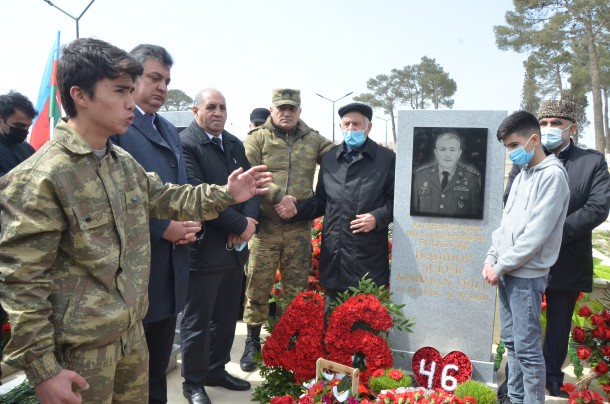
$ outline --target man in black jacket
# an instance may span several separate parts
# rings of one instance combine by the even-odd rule
[[[10,91],[9,93],[0,95],[0,177],[25,160],[35,152],[33,148],[29,143],[25,142],[32,122],[38,113],[29,99],[15,91]]]
[[[388,228],[393,218],[394,181],[395,171],[395,153],[375,143],[368,135],[371,129],[372,110],[367,104],[351,103],[338,109],[344,141],[325,154],[321,161],[315,196],[298,203],[295,220],[309,220],[324,215],[323,233],[320,260],[320,284],[326,289],[327,305],[340,293],[352,286],[357,286],[359,279],[366,274],[378,285],[389,285]],[[279,203],[275,208],[280,217],[289,217]]]
[[[592,242],[592,230],[608,218],[610,206],[610,176],[604,155],[596,151],[576,147],[571,139],[571,135],[576,135],[577,108],[574,103],[562,100],[546,100],[541,103],[538,115],[541,128],[542,142],[548,152],[554,153],[562,162],[568,173],[570,193],[568,212],[564,226],[561,248],[557,261],[550,271],[549,283],[546,290],[547,312],[547,323],[543,350],[546,366],[546,384],[551,396],[568,398],[568,394],[560,390],[563,383],[564,374],[561,369],[566,357],[572,316],[577,298],[581,292],[591,292],[593,275]],[[510,174],[504,197],[507,198],[513,180],[521,168],[514,166]]]
[[[217,219],[204,222],[204,227],[192,249],[191,263],[186,305],[181,325],[183,392],[191,404],[211,403],[203,386],[220,386],[232,390],[248,390],[251,384],[226,372],[225,364],[229,362],[239,308],[240,294],[244,264],[248,256],[247,243],[255,233],[260,200],[256,197],[244,203],[227,209],[219,214]],[[193,110],[196,119],[180,134],[183,151],[187,166],[188,181],[193,185],[202,183],[226,185],[228,174],[239,167],[250,168],[242,143],[238,138],[224,130],[227,114],[225,97],[215,89],[203,89],[195,96]]]

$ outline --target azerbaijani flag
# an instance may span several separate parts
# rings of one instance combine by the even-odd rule
[[[30,139],[30,144],[37,150],[52,137],[52,132],[54,128],[61,116],[60,104],[60,96],[57,88],[56,73],[57,63],[60,56],[60,32],[58,32],[56,41],[49,55],[42,80],[36,105],[36,108],[39,114],[33,124]]]

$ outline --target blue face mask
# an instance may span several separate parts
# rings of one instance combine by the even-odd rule
[[[508,153],[509,159],[514,163],[518,165],[526,165],[530,162],[534,155],[534,148],[529,152],[525,151],[525,147],[531,139],[531,136],[524,146],[520,146],[520,147]]]
[[[564,129],[546,127],[541,129],[541,141],[544,147],[548,150],[553,150],[560,146],[563,142],[562,136],[564,131],[568,130],[572,125],[571,125]]]
[[[365,135],[364,130],[360,130],[356,131],[345,131],[343,132],[344,142],[348,145],[353,148],[356,147],[356,148],[362,145],[366,139]]]

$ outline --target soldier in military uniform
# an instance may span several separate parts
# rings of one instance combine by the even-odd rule
[[[0,179],[0,201],[2,232],[0,239],[0,296],[13,324],[12,337],[5,351],[7,364],[24,371],[42,403],[112,403],[148,403],[148,354],[142,322],[148,306],[147,295],[150,261],[149,217],[177,220],[206,220],[214,218],[230,205],[267,191],[256,188],[269,182],[268,173],[260,173],[262,166],[240,175],[238,170],[232,173],[226,187],[203,184],[199,186],[164,184],[158,175],[145,172],[132,156],[107,140],[112,134],[126,132],[134,117],[134,79],[143,72],[142,65],[124,51],[102,41],[86,38],[76,40],[64,48],[57,69],[58,84],[63,106],[68,117],[55,128],[54,137],[30,158]]]
[[[311,221],[291,223],[283,221],[275,211],[274,204],[283,204],[292,214],[296,213],[295,201],[313,197],[313,182],[316,166],[320,162],[322,157],[334,144],[300,120],[300,91],[291,89],[275,89],[272,94],[271,115],[263,125],[250,131],[244,143],[247,158],[252,165],[265,164],[274,175],[274,180],[269,186],[269,192],[263,197],[258,219],[258,232],[250,241],[250,256],[248,266],[244,320],[248,325],[248,333],[244,353],[240,361],[241,370],[252,371],[256,368],[254,354],[260,351],[259,334],[263,323],[267,320],[269,294],[273,285],[277,268],[281,267],[282,285],[287,299],[294,297],[298,291],[307,288],[307,278],[311,264]]]
[[[458,135],[453,133],[444,133],[437,138],[434,152],[436,161],[424,165],[417,168],[415,174],[415,179],[412,186],[412,195],[411,208],[413,214],[476,218],[481,216],[481,175],[475,168],[460,163],[459,159],[462,153],[461,141]]]

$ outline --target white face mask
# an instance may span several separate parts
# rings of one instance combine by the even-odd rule
[[[560,146],[563,142],[563,132],[569,129],[573,125],[571,125],[564,129],[546,127],[541,129],[541,141],[543,146],[548,150],[553,150]]]

